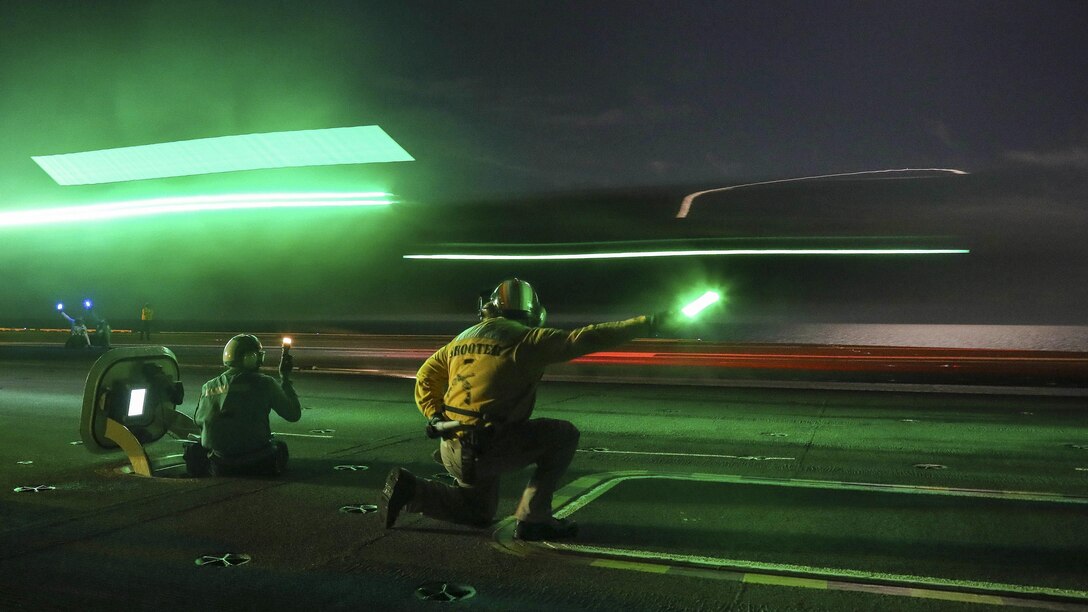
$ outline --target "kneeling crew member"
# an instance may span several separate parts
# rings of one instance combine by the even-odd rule
[[[419,478],[402,468],[393,468],[384,486],[382,511],[386,528],[393,526],[401,509],[442,520],[478,526],[490,524],[497,509],[500,475],[535,463],[536,468],[524,490],[515,514],[517,521],[514,536],[525,541],[574,537],[578,528],[572,520],[552,518],[552,495],[572,460],[578,444],[579,430],[568,421],[544,418],[531,419],[537,388],[547,365],[566,361],[653,333],[656,319],[660,324],[671,315],[642,316],[622,321],[588,326],[570,331],[542,327],[546,312],[529,282],[513,279],[502,282],[480,308],[481,322],[469,328],[426,360],[416,376],[415,397],[419,410],[429,419],[428,435],[441,438],[440,455],[445,469],[456,479],[456,486]]]
[[[228,341],[223,351],[223,364],[230,369],[204,384],[194,416],[194,422],[201,428],[200,445],[192,444],[185,450],[185,460],[191,476],[230,474],[278,475],[285,471],[289,450],[284,442],[272,438],[269,420],[270,411],[274,411],[287,421],[298,422],[301,416],[301,406],[290,379],[293,363],[293,357],[284,351],[279,366],[280,381],[258,372],[266,355],[259,340],[254,335],[240,334]]]

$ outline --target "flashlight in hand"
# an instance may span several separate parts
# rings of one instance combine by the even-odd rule
[[[64,307],[63,303],[57,303],[56,308],[59,311],[63,311],[63,307]]]
[[[83,305],[86,310],[90,310],[93,306],[93,304],[91,300],[90,299],[86,299],[83,301]]]
[[[281,346],[282,350],[279,368],[280,377],[286,382],[293,368],[293,358],[290,354],[290,350],[292,342],[291,337],[283,337]]]

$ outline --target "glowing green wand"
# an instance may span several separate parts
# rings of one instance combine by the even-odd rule
[[[713,291],[708,291],[681,309],[682,313],[689,318],[693,318],[703,310],[712,304],[720,300],[720,293]]]

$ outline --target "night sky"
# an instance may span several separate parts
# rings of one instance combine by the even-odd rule
[[[650,289],[702,279],[750,289],[735,314],[785,320],[1062,323],[1084,324],[1088,174],[1088,8],[1085,2],[350,2],[0,1],[0,211],[137,196],[293,189],[384,189],[403,199],[392,211],[340,213],[214,213],[201,218],[10,230],[1,260],[7,287],[0,298],[0,325],[49,315],[50,304],[92,294],[120,320],[149,300],[174,320],[346,321],[376,317],[451,316],[484,285],[513,273],[541,278],[546,302],[591,316],[653,309]],[[595,241],[877,236],[900,245],[906,235],[973,249],[968,263],[841,264],[674,262],[670,269],[623,267],[632,290],[615,281],[616,269],[404,264],[399,255],[454,244]],[[59,187],[29,157],[225,135],[380,124],[417,162],[249,172],[110,185]],[[958,185],[936,178],[931,188],[878,189],[863,181],[828,188],[763,190],[685,225],[671,218],[684,194],[703,189],[789,177],[906,167],[964,169],[972,174]],[[526,228],[494,227],[494,218],[524,219]],[[898,275],[921,284],[914,293],[888,278]]]

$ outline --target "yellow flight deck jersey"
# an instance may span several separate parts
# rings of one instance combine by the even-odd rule
[[[448,406],[457,410],[485,415],[484,421],[517,422],[529,419],[533,410],[537,387],[547,365],[568,361],[583,355],[615,346],[650,332],[650,317],[642,316],[622,321],[592,325],[569,331],[551,328],[532,328],[514,320],[501,317],[489,318],[466,330],[427,359],[417,374],[415,393],[417,406],[428,419]],[[478,423],[481,418],[448,411],[445,417],[470,425]]]

